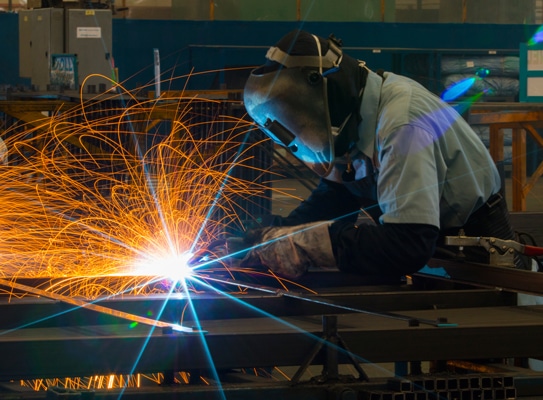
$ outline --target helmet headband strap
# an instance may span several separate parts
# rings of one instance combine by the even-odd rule
[[[269,60],[274,61],[288,68],[301,67],[306,67],[319,68],[319,72],[322,73],[323,69],[338,68],[343,57],[343,54],[340,48],[331,40],[329,40],[329,48],[325,55],[321,55],[321,47],[319,39],[314,34],[313,36],[316,41],[319,55],[315,56],[295,56],[291,55],[277,47],[271,47],[266,54],[266,58]]]

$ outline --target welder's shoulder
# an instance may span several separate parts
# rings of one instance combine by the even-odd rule
[[[379,124],[383,129],[385,125],[391,125],[398,126],[408,124],[412,118],[413,108],[413,87],[410,82],[395,74],[386,74],[386,78],[383,83],[379,108]]]
[[[413,94],[414,83],[411,79],[391,73],[385,73],[381,91],[381,104],[388,105],[398,105],[402,104],[407,107]]]
[[[381,100],[379,108],[379,127],[388,131],[397,129],[404,125],[412,125],[424,129],[429,129],[431,122],[436,116],[437,110],[442,110],[447,107],[438,98],[418,83],[409,78],[391,73],[386,73],[381,93]]]

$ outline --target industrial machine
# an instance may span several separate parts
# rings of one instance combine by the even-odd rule
[[[58,91],[70,90],[79,91],[81,87],[85,93],[102,93],[110,89],[115,75],[115,69],[112,53],[112,11],[107,3],[87,1],[57,1],[52,4],[41,2],[34,8],[19,11],[19,77],[30,78],[32,86],[36,91]]]

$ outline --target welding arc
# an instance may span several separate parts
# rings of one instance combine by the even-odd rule
[[[18,289],[30,293],[73,305],[116,317],[134,322],[142,323],[142,324],[160,328],[170,328],[175,331],[194,333],[193,328],[184,327],[178,324],[169,323],[140,316],[102,306],[94,303],[90,303],[82,300],[62,295],[48,292],[44,290],[2,279],[0,279],[0,284],[14,289]]]
[[[437,327],[451,327],[458,325],[455,323],[450,323],[444,320],[434,320],[421,318],[417,318],[395,313],[374,311],[367,309],[360,309],[333,303],[328,300],[317,299],[306,296],[300,293],[261,285],[249,284],[225,278],[226,279],[219,279],[206,276],[205,280],[213,281],[219,283],[245,288],[251,290],[273,294],[279,297],[286,297],[336,308],[357,313],[365,314],[394,319],[406,321],[415,326],[420,324],[429,325]]]

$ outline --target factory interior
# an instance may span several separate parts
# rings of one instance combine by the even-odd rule
[[[0,227],[0,399],[130,399],[437,400],[543,400],[543,264],[543,201],[543,0],[0,0],[0,181]],[[249,269],[217,259],[206,247],[275,215],[286,216],[317,188],[319,177],[287,151],[271,141],[254,125],[244,106],[243,89],[252,69],[264,63],[267,49],[294,28],[341,39],[345,51],[371,68],[409,77],[454,106],[486,146],[501,175],[512,226],[519,242],[459,241],[458,250],[488,242],[489,264],[432,258],[421,271],[394,280],[313,267],[299,280],[286,279],[266,269]],[[512,256],[536,248],[528,270],[512,267]],[[185,254],[200,254],[201,267],[190,269]],[[452,96],[450,88],[462,85],[463,91]]]

